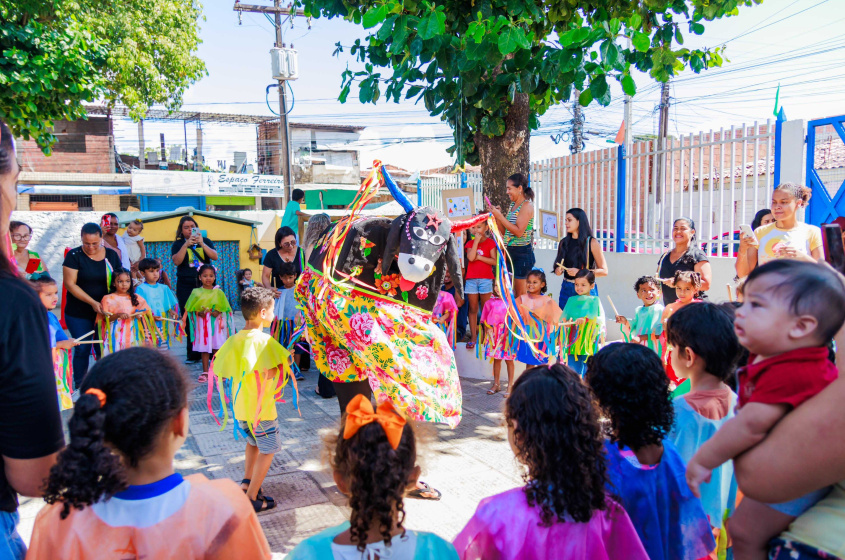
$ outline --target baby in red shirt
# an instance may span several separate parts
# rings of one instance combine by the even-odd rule
[[[783,259],[770,262],[755,269],[745,283],[743,305],[736,310],[735,330],[741,344],[750,351],[748,366],[738,371],[739,410],[689,461],[686,477],[691,488],[698,496],[700,484],[709,480],[712,469],[757,445],[783,416],[822,390],[837,378],[837,369],[829,359],[827,345],[845,322],[845,287],[833,269],[820,264]],[[729,528],[736,558],[766,559],[768,541],[786,529],[793,520],[825,495],[829,489],[823,489],[790,502],[768,505],[744,497],[730,521]]]

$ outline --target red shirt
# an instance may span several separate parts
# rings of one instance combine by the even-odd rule
[[[466,279],[494,279],[494,274],[493,265],[482,262],[479,259],[474,261],[469,261],[467,267]],[[495,258],[497,252],[495,242],[489,237],[478,243],[477,255],[489,258]],[[465,245],[467,252],[474,242],[474,241],[471,241]]]
[[[754,364],[755,355],[749,356],[749,365],[738,370],[739,392],[739,406],[752,402],[770,404],[785,404],[796,407],[820,392],[838,377],[838,369],[828,358],[829,353],[827,347],[811,347],[790,351]]]

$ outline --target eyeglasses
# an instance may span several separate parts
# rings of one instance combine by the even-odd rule
[[[291,248],[296,247],[296,241],[292,241],[288,242],[285,242],[280,244],[281,247],[286,248]]]
[[[31,234],[12,234],[11,236],[12,240],[20,240],[18,241],[28,240],[32,238]]]

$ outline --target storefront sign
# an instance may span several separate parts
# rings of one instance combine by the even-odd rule
[[[183,195],[283,197],[284,181],[283,176],[266,175],[177,171],[159,171],[133,170],[131,185],[133,195]]]

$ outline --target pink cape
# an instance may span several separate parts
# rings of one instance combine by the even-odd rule
[[[558,522],[549,527],[540,526],[539,508],[529,506],[523,488],[517,488],[482,500],[472,518],[455,539],[453,543],[461,560],[555,560],[559,559],[576,560],[649,560],[626,512],[620,505],[608,498],[606,510],[594,512],[592,519],[588,523]]]

